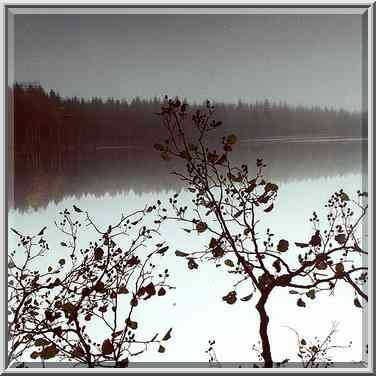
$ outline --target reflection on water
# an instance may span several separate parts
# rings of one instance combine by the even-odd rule
[[[50,202],[58,203],[66,197],[73,196],[78,199],[88,194],[100,197],[107,193],[111,195],[133,191],[139,194],[181,189],[181,183],[168,173],[176,166],[173,162],[163,162],[152,148],[122,147],[108,149],[104,146],[90,152],[70,151],[53,155],[42,155],[16,156],[10,170],[9,200],[10,207],[23,211],[29,208],[45,207]],[[367,143],[358,140],[329,142],[302,142],[277,140],[279,142],[241,142],[232,156],[233,161],[241,164],[245,162],[252,166],[257,158],[263,158],[268,166],[265,172],[272,180],[283,182],[334,176],[341,176],[351,173],[360,173],[365,165]]]
[[[208,340],[215,338],[217,346],[217,351],[223,362],[242,362],[257,361],[256,354],[249,349],[258,339],[258,318],[254,300],[234,306],[223,303],[222,296],[233,288],[233,277],[210,263],[200,265],[199,270],[188,270],[185,260],[175,257],[174,250],[198,250],[209,242],[210,234],[193,235],[183,232],[181,223],[168,222],[163,228],[163,235],[171,250],[163,259],[163,268],[168,268],[176,290],[173,290],[162,299],[156,299],[145,309],[138,306],[137,319],[141,324],[139,329],[149,333],[157,329],[161,331],[167,326],[172,326],[174,335],[165,354],[161,355],[156,351],[147,351],[135,360],[142,362],[207,362],[205,351]],[[362,311],[353,305],[354,293],[343,284],[334,297],[326,293],[309,303],[309,309],[302,310],[287,291],[277,291],[271,298],[267,308],[270,315],[270,335],[273,353],[278,361],[287,358],[298,362],[296,354],[296,337],[285,326],[293,327],[308,338],[327,336],[331,321],[339,321],[340,329],[337,343],[341,345],[353,340],[353,346],[349,349],[334,351],[333,361],[359,361],[362,356],[363,333],[362,328]],[[314,209],[323,220],[327,212],[324,205],[332,192],[341,188],[350,194],[355,193],[362,181],[361,173],[340,176],[286,181],[280,184],[279,194],[274,210],[257,225],[260,236],[265,236],[267,226],[273,233],[290,241],[307,241],[312,232],[312,225],[308,220]],[[121,213],[128,213],[160,200],[165,203],[172,194],[168,192],[138,194],[133,191],[110,196],[105,194],[99,198],[89,194],[79,200],[74,197],[67,197],[57,205],[52,203],[45,208],[29,212],[11,211],[8,224],[21,232],[36,233],[47,224],[46,232],[52,253],[43,259],[43,268],[60,258],[67,251],[60,244],[62,236],[53,223],[58,217],[58,212],[64,208],[70,208],[76,203],[82,210],[87,210],[101,229],[105,229],[120,218]],[[95,237],[88,227],[83,227],[78,240],[79,248],[86,248]],[[9,231],[9,249],[15,249],[19,238]],[[188,204],[191,198],[188,191],[181,196],[182,204]],[[289,255],[295,260],[297,255],[293,252]],[[158,181],[161,187],[165,186],[162,179]],[[29,361],[30,357],[25,355],[25,360]],[[147,248],[139,252],[148,252]],[[94,331],[98,335],[98,327]]]
[[[175,167],[171,162],[162,162],[154,149],[122,148],[109,148],[103,147],[94,152],[72,152],[50,156],[35,155],[14,161],[14,177],[10,191],[14,190],[13,202],[15,210],[10,210],[9,225],[22,232],[36,233],[46,224],[50,248],[54,251],[43,260],[45,266],[55,258],[65,253],[60,245],[61,235],[53,224],[62,209],[76,204],[84,210],[88,210],[99,226],[104,228],[118,219],[123,211],[128,213],[157,201],[168,202],[171,192],[181,189],[181,184],[168,172]],[[156,300],[151,307],[154,319],[150,321],[150,310],[138,310],[137,316],[145,331],[153,331],[156,324],[163,331],[166,325],[173,326],[174,336],[163,358],[156,352],[146,352],[136,360],[151,362],[206,362],[205,347],[209,339],[216,339],[218,353],[223,361],[240,362],[256,360],[256,355],[249,350],[258,337],[256,312],[253,308],[254,303],[236,306],[223,305],[222,296],[232,288],[232,281],[226,274],[210,265],[201,265],[199,271],[191,271],[171,253],[165,256],[163,266],[170,270],[176,289],[163,300]],[[310,143],[288,142],[241,142],[232,157],[236,162],[253,164],[256,158],[263,158],[268,165],[267,174],[273,181],[280,182],[279,196],[275,208],[266,221],[261,222],[258,231],[263,235],[269,226],[274,233],[292,241],[305,241],[312,230],[308,219],[314,209],[322,219],[327,213],[324,205],[331,193],[341,188],[350,194],[361,188],[365,163],[366,143],[353,142],[322,142]],[[297,360],[295,337],[285,329],[287,325],[294,328],[309,338],[325,336],[331,321],[340,321],[340,344],[353,340],[352,348],[345,351],[336,351],[333,355],[333,361],[359,361],[362,357],[362,312],[352,304],[353,293],[347,289],[338,289],[335,299],[328,295],[310,303],[310,309],[302,311],[285,291],[272,296],[268,309],[271,314],[270,335],[275,358]],[[193,237],[182,230],[181,224],[169,223],[162,229],[171,250],[181,249],[186,250],[200,249],[210,239]],[[86,229],[79,238],[80,247],[87,247],[94,235]],[[9,232],[8,249],[15,249],[18,239],[13,233]],[[185,192],[187,206],[191,197]],[[322,306],[328,308],[324,316]],[[243,323],[249,323],[246,330]],[[31,207],[39,210],[26,210]]]

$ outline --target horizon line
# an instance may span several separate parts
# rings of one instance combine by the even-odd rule
[[[261,105],[267,103],[273,107],[286,107],[290,109],[305,109],[326,111],[333,112],[346,112],[352,114],[362,114],[365,110],[357,109],[347,109],[343,107],[338,107],[331,105],[324,105],[326,106],[315,104],[310,105],[298,104],[294,104],[281,100],[272,100],[268,98],[258,99],[252,101],[248,101],[240,98],[236,101],[219,101],[207,98],[199,101],[195,100],[190,101],[187,97],[180,96],[169,96],[169,98],[179,98],[186,102],[192,106],[196,106],[204,104],[209,100],[211,103],[219,105],[229,105],[238,106],[239,104],[246,105]],[[15,81],[12,85],[8,84],[8,89],[12,89],[16,86],[20,86],[24,88],[32,87],[36,88],[40,88],[49,95],[51,91],[52,91],[63,100],[76,99],[80,101],[84,100],[85,101],[100,100],[105,103],[111,100],[130,104],[135,100],[150,102],[157,99],[159,102],[163,102],[164,98],[167,94],[163,94],[146,97],[135,96],[131,97],[122,97],[94,95],[90,96],[77,96],[61,95],[58,89],[46,88],[38,81]]]

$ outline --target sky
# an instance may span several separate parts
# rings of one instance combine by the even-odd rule
[[[316,14],[312,15],[262,14],[105,14],[98,15],[90,14],[16,14],[14,25],[14,40],[15,80],[20,81],[39,81],[43,87],[57,91],[63,96],[132,98],[138,96],[147,98],[164,95],[185,97],[192,101],[213,100],[235,103],[239,100],[250,102],[267,99],[278,102],[282,101],[293,105],[324,106],[354,110],[361,109],[362,16],[355,14]]]

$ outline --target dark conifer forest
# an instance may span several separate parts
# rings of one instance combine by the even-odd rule
[[[16,153],[23,153],[39,151],[53,152],[57,150],[89,149],[107,146],[149,146],[160,133],[158,117],[154,115],[159,111],[163,98],[141,99],[137,97],[129,101],[111,98],[105,99],[95,97],[88,100],[80,98],[64,98],[52,90],[48,93],[40,85],[24,85],[16,84],[9,92],[13,106],[14,120],[14,145]],[[266,100],[251,104],[247,104],[240,101],[236,104],[216,103],[216,116],[222,121],[226,131],[236,130],[239,138],[244,140],[252,138],[285,137],[361,137],[361,113],[325,108],[292,106],[282,103],[271,103]],[[190,103],[193,108],[202,104],[195,104]]]

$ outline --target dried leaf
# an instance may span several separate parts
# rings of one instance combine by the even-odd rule
[[[341,263],[337,263],[339,264],[336,264],[335,268],[336,272],[340,274],[344,272],[344,265]]]
[[[297,302],[297,305],[300,307],[306,307],[306,304],[300,297]]]
[[[82,210],[75,205],[73,205],[73,207],[74,211],[78,213],[82,213]]]
[[[109,339],[106,339],[102,344],[101,350],[102,348],[102,352],[104,355],[108,355],[111,354],[114,350],[112,343]]]
[[[40,353],[36,351],[35,351],[31,353],[30,357],[33,359],[35,359],[39,357],[40,355]]]
[[[241,298],[240,300],[245,302],[250,300],[253,296],[253,294],[248,295],[246,296]]]
[[[175,250],[175,255],[179,257],[184,257],[189,256],[189,254],[178,250],[176,252]]]
[[[318,229],[313,236],[312,236],[309,244],[315,247],[316,246],[321,246],[321,239],[320,232]]]
[[[357,307],[362,308],[362,306],[358,298],[355,298],[354,301],[354,305]]]
[[[47,339],[43,338],[39,338],[35,340],[34,345],[37,346],[46,346],[50,344],[50,343]]]
[[[236,135],[232,134],[230,134],[227,138],[227,143],[231,145],[235,144],[237,142],[237,138]]]
[[[278,244],[277,246],[277,250],[280,252],[284,252],[288,250],[289,246],[289,242],[287,240],[283,239],[281,239]]]
[[[207,229],[207,224],[204,222],[200,222],[196,224],[196,229],[198,232],[199,233],[205,232]]]
[[[210,239],[209,248],[214,248],[218,245],[218,241],[216,239],[212,238]]]
[[[170,328],[166,333],[162,339],[162,340],[166,341],[164,340],[169,340],[171,338],[171,334],[172,328]]]
[[[158,296],[162,296],[166,295],[166,290],[162,287],[161,287],[158,292]]]
[[[227,258],[224,262],[225,265],[230,267],[234,267],[234,264],[232,260],[228,259]]]
[[[276,259],[272,264],[272,265],[276,270],[276,271],[278,274],[281,270],[281,264],[279,259]]]
[[[222,298],[223,300],[224,301],[231,305],[235,303],[237,300],[237,296],[236,291],[232,291],[227,294],[227,295]]]
[[[169,246],[166,246],[162,248],[157,251],[158,254],[164,254],[169,248]]]
[[[315,296],[315,291],[316,290],[313,289],[309,290],[306,294],[306,296],[310,298],[311,299],[315,299],[316,295]]]
[[[43,235],[45,230],[46,230],[47,226],[46,226],[44,227],[43,227],[37,235],[40,236],[42,236]]]
[[[340,198],[342,202],[345,201],[349,201],[350,199],[348,195],[344,192],[341,192],[340,197]]]
[[[270,212],[274,207],[273,202],[271,205],[264,210],[264,212]]]
[[[342,245],[346,243],[347,236],[345,234],[341,233],[342,234],[339,234],[335,236],[335,240],[340,244]]]
[[[53,358],[57,355],[59,351],[58,350],[54,344],[50,345],[52,346],[45,347],[43,351],[40,352],[40,357],[43,359],[49,359]]]
[[[59,261],[58,261],[61,266],[65,265],[66,262],[65,259],[61,258],[63,259],[59,259]]]
[[[135,330],[138,328],[138,323],[135,321],[133,321],[129,319],[127,319],[126,322],[127,326],[132,329]]]
[[[297,247],[304,248],[308,247],[310,245],[307,243],[295,242],[295,244]]]
[[[188,267],[190,270],[197,269],[198,269],[198,265],[193,258],[190,258],[188,262]]]
[[[268,182],[265,186],[264,189],[266,193],[271,191],[273,192],[277,192],[278,190],[278,185]]]

